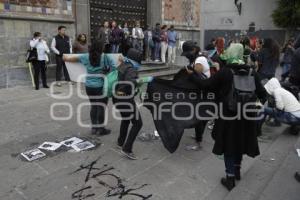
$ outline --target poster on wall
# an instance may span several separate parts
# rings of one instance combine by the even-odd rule
[[[172,24],[178,26],[185,26],[198,28],[200,24],[200,1],[202,0],[163,0],[163,15],[164,23],[168,24]]]

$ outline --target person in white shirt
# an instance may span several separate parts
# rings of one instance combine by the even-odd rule
[[[140,22],[138,21],[137,20],[135,28],[132,29],[133,46],[134,48],[139,50],[142,51],[143,51],[144,41],[144,34],[142,28],[140,28]]]
[[[278,79],[274,78],[272,78],[265,84],[265,88],[268,93],[269,94],[274,97],[276,106],[276,108],[265,107],[264,109],[264,113],[265,115],[269,115],[279,121],[287,124],[292,125],[293,128],[298,125],[300,125],[300,104],[299,102],[293,94],[281,87],[280,83],[279,83]],[[297,134],[297,129],[295,133],[293,129],[292,132],[293,133]]]
[[[34,70],[34,77],[35,89],[38,90],[39,90],[39,75],[41,72],[42,83],[44,88],[49,88],[47,84],[46,71],[46,62],[50,61],[49,60],[48,55],[50,52],[49,48],[45,40],[43,40],[41,36],[42,36],[40,32],[35,32],[32,40],[30,40],[30,46],[31,48],[35,48],[37,51],[37,56],[38,54],[37,60],[33,61],[32,63]]]
[[[199,73],[205,74],[206,78],[210,78],[211,74],[210,72],[210,68],[207,58],[203,56],[199,56],[195,61],[195,70]]]

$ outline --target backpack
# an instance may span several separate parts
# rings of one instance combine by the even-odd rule
[[[242,69],[235,71],[231,69],[233,76],[232,86],[227,98],[227,104],[229,111],[237,113],[236,112],[238,111],[238,107],[243,105],[247,103],[254,102],[256,101],[257,97],[255,92],[256,90],[255,78],[253,74],[253,70],[252,68],[248,69],[250,70]]]

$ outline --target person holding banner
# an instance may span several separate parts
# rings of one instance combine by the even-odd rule
[[[62,59],[66,62],[79,62],[86,67],[87,74],[85,82],[86,92],[89,98],[91,105],[90,115],[92,126],[91,134],[96,135],[101,135],[99,136],[110,134],[110,130],[105,128],[105,112],[108,100],[108,98],[103,94],[103,90],[104,82],[103,75],[107,73],[116,69],[116,65],[108,55],[103,53],[104,48],[103,47],[103,42],[96,41],[92,43],[88,54],[72,55],[64,55]]]

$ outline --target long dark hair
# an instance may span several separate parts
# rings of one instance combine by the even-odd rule
[[[88,43],[87,42],[87,38],[86,34],[79,34],[77,38],[78,43],[79,42],[82,42],[81,39],[82,36],[86,37],[85,38],[84,44]]]
[[[103,42],[99,41],[100,40],[97,40],[93,41],[89,49],[89,59],[90,63],[93,67],[97,67],[100,66],[101,54],[102,56],[103,50]]]
[[[274,60],[275,59],[279,60],[280,54],[280,48],[276,41],[271,38],[267,38],[265,39],[264,39],[263,43],[263,47],[264,49],[268,49],[271,54],[271,56]]]

